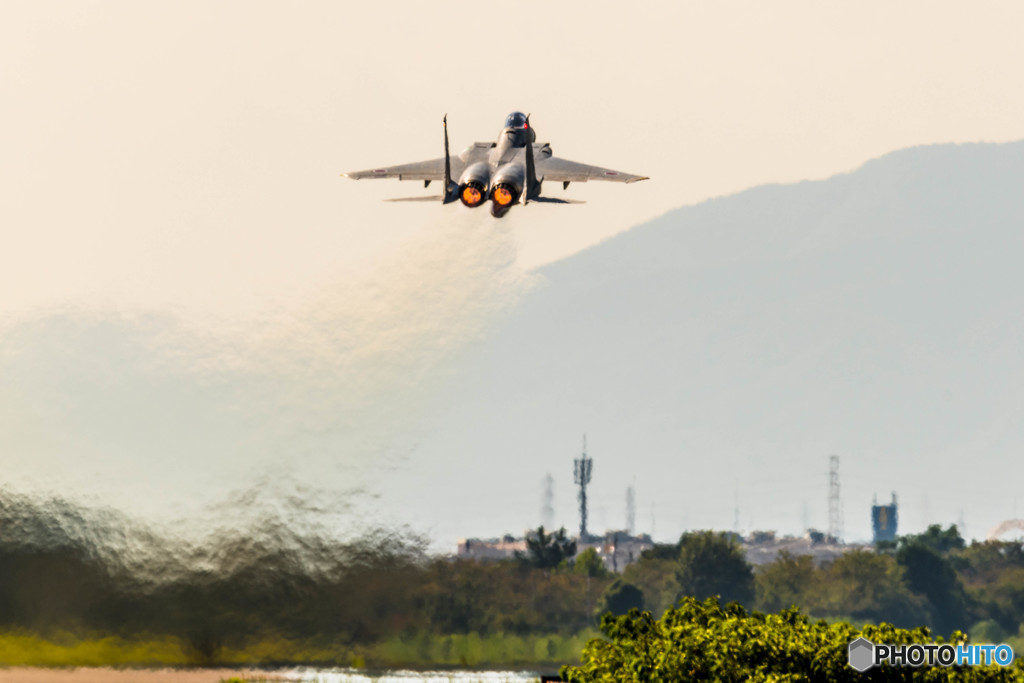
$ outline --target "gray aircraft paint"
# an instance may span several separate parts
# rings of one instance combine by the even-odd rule
[[[460,199],[467,206],[474,208],[489,200],[492,205],[492,216],[501,217],[515,204],[536,201],[551,203],[577,203],[572,200],[541,197],[542,183],[546,180],[561,182],[565,190],[569,183],[596,180],[630,183],[648,178],[554,157],[550,143],[536,143],[536,131],[529,123],[529,117],[514,111],[506,120],[506,124],[495,142],[475,142],[454,158],[447,155],[448,141],[445,116],[445,157],[431,160],[341,174],[355,180],[370,178],[396,178],[400,180],[423,180],[426,186],[432,181],[444,181],[446,185],[441,196],[424,196],[394,199],[388,201],[440,201],[447,203]],[[502,206],[495,198],[495,189],[503,186],[511,193],[511,202]],[[481,192],[483,199],[478,202],[467,201],[462,195],[471,184]],[[531,172],[528,150],[532,154],[533,178]],[[446,166],[450,167],[450,175],[446,178]]]

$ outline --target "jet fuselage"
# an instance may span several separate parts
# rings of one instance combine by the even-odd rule
[[[422,180],[426,185],[435,180],[443,180],[444,186],[440,200],[446,204],[457,199],[470,208],[477,208],[487,201],[491,201],[491,214],[497,217],[503,216],[516,202],[526,204],[533,201],[566,204],[574,200],[541,197],[541,185],[544,178],[562,183],[565,190],[571,182],[600,180],[630,183],[647,178],[595,166],[554,158],[549,144],[536,142],[537,136],[526,114],[514,111],[506,120],[495,142],[475,142],[457,156],[449,156],[447,118],[444,119],[444,158],[343,174],[357,180],[363,178],[397,178],[401,180]],[[409,197],[387,201],[434,201],[433,197]]]
[[[525,160],[526,145],[535,143],[536,131],[526,123],[526,117],[522,117],[522,126],[510,125],[503,128],[494,144],[485,146],[478,143],[468,148],[458,156],[467,166],[458,181],[458,195],[463,204],[472,208],[480,206],[487,200],[491,200],[491,214],[497,217],[504,215],[521,197],[528,181]],[[511,114],[508,120],[514,120],[518,114]]]

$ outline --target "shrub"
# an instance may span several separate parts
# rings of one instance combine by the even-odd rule
[[[623,617],[604,616],[601,627],[606,639],[592,639],[584,649],[580,666],[564,666],[560,674],[564,680],[579,683],[609,683],[691,681],[832,681],[858,683],[865,681],[1024,681],[1024,667],[1017,663],[1010,667],[933,667],[913,668],[875,667],[862,674],[847,666],[848,643],[860,635],[876,643],[932,643],[931,633],[925,628],[907,630],[884,624],[856,629],[848,623],[813,622],[793,608],[775,614],[749,613],[737,602],[722,607],[714,597],[702,602],[687,597],[657,621],[650,613],[633,610]],[[956,631],[953,642],[966,642],[966,636]]]

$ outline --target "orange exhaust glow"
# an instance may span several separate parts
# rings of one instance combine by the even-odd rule
[[[474,206],[480,203],[483,197],[479,189],[470,185],[464,188],[462,194],[462,200],[466,205]]]
[[[512,195],[510,191],[504,187],[498,187],[494,189],[493,197],[494,201],[501,206],[508,206],[512,201]]]

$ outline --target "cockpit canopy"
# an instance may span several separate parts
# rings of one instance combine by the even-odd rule
[[[505,121],[504,128],[514,128],[521,129],[527,127],[527,119],[526,115],[520,112],[514,112],[509,114]]]

